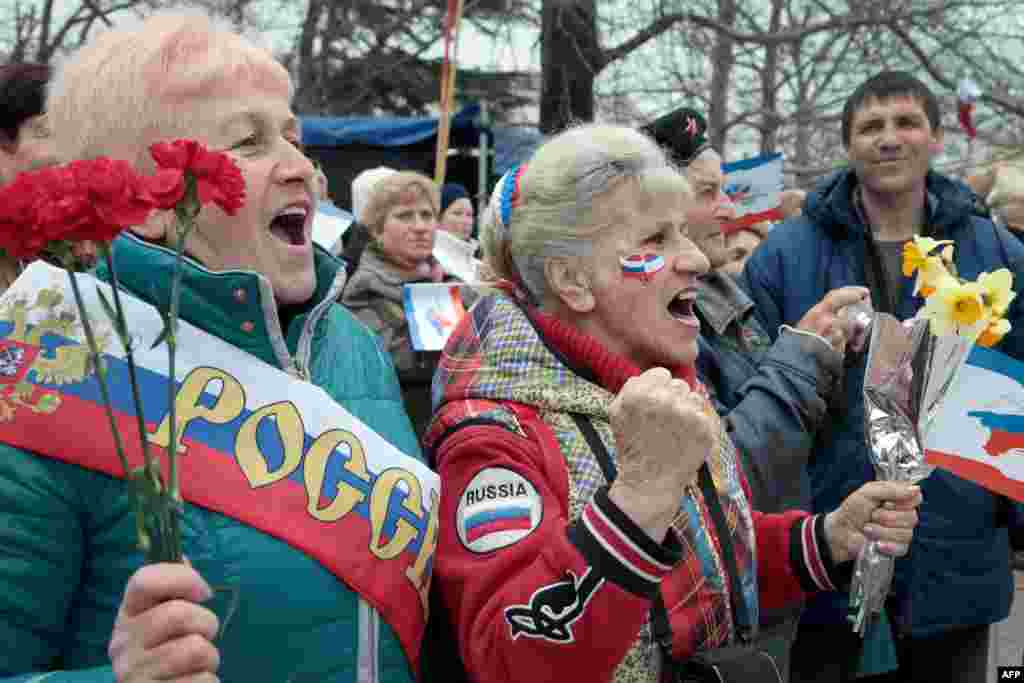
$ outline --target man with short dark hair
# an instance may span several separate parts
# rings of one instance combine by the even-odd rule
[[[937,100],[923,83],[903,72],[882,72],[860,85],[847,101],[842,117],[842,133],[850,167],[828,177],[808,196],[802,215],[777,226],[747,262],[742,278],[768,331],[774,335],[782,325],[795,323],[827,291],[839,286],[868,285],[875,308],[905,319],[913,316],[923,302],[913,294],[914,281],[901,272],[902,245],[916,233],[954,241],[956,268],[965,279],[1006,266],[1019,276],[1024,249],[1010,234],[974,212],[974,195],[964,184],[929,170],[931,154],[943,137]],[[922,483],[921,524],[908,557],[897,562],[890,609],[899,669],[883,680],[952,682],[985,681],[990,624],[1007,617],[1013,593],[1007,525],[1012,507],[1008,500],[938,469]],[[865,357],[848,364],[845,377],[846,408],[829,428],[819,433],[808,467],[815,510],[828,509],[857,487],[875,477],[863,431],[864,409],[862,395]],[[854,677],[861,645],[846,619],[848,595],[837,594],[812,601],[803,616],[793,654],[792,681],[843,681]],[[1014,328],[998,349],[1019,358],[1024,356],[1024,319],[1020,297],[1006,313]],[[865,661],[885,651],[868,645]]]

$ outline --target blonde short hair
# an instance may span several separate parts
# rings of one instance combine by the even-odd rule
[[[502,216],[501,197],[504,184],[514,182],[514,170],[501,179],[492,196],[481,225],[481,240],[485,260],[496,277],[520,282],[536,302],[543,302],[549,294],[544,268],[545,260],[554,257],[574,257],[587,255],[593,242],[606,231],[621,226],[635,211],[643,211],[654,198],[670,195],[693,196],[689,183],[652,139],[632,128],[601,124],[590,124],[572,128],[546,141],[527,163],[520,179],[519,199],[508,214],[508,225]],[[626,187],[633,188],[631,205],[623,205],[618,191]]]
[[[413,171],[399,171],[379,179],[373,185],[364,207],[361,212],[362,222],[368,229],[371,236],[377,236],[383,228],[389,211],[397,205],[408,201],[410,192],[417,195],[416,200],[422,197],[428,200],[436,216],[439,211],[440,200],[438,187],[431,179],[424,175]]]
[[[141,21],[137,20],[105,30],[59,64],[50,85],[48,113],[57,143],[58,153],[69,159],[109,155],[147,164],[146,147],[158,139],[188,135],[197,110],[194,97],[215,94],[218,82],[246,80],[279,84],[291,91],[290,75],[268,50],[200,10],[160,11]]]

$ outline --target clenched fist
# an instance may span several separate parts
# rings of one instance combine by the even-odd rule
[[[609,492],[609,498],[656,541],[661,541],[678,510],[685,486],[690,483],[715,446],[717,439],[717,420],[705,411],[705,400],[691,390],[686,381],[673,378],[665,368],[655,368],[627,381],[612,404],[609,413],[617,447],[618,477]]]

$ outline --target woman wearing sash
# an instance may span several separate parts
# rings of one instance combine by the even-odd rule
[[[743,681],[778,680],[771,662],[744,644],[753,642],[760,607],[781,607],[842,583],[866,538],[878,539],[887,554],[904,554],[916,523],[920,492],[902,484],[874,481],[853,492],[836,511],[816,517],[800,511],[764,515],[750,509],[748,489],[735,449],[693,371],[699,326],[692,310],[697,280],[709,263],[687,236],[688,184],[653,141],[630,128],[588,125],[564,132],[542,146],[527,165],[505,175],[494,193],[482,234],[486,262],[501,279],[494,294],[481,299],[449,341],[435,377],[436,412],[425,439],[444,487],[434,581],[473,681],[669,681],[704,654],[759,673]]]
[[[112,444],[106,420],[76,421],[55,410],[53,430],[41,430],[32,453],[0,443],[0,681],[233,681],[340,683],[413,680],[425,614],[407,553],[391,564],[371,552],[369,522],[358,510],[337,521],[321,513],[336,492],[359,493],[338,479],[307,500],[301,472],[273,482],[281,462],[266,461],[264,476],[252,479],[252,452],[243,478],[231,448],[214,458],[197,445],[198,431],[185,431],[182,479],[202,476],[212,483],[200,505],[186,496],[182,520],[185,563],[143,565],[127,483],[88,466],[95,460],[117,461],[112,447],[101,453],[95,444]],[[106,155],[152,169],[147,147],[154,142],[189,137],[232,156],[246,181],[246,203],[233,217],[214,207],[204,208],[187,242],[180,317],[202,332],[246,353],[230,373],[244,385],[249,374],[276,369],[279,396],[290,399],[308,382],[323,390],[315,410],[332,400],[401,452],[419,458],[418,445],[403,410],[394,368],[373,334],[335,302],[345,279],[339,262],[311,242],[315,170],[301,149],[300,124],[290,107],[291,85],[287,71],[265,50],[199,12],[164,12],[133,25],[111,28],[70,57],[55,74],[48,109],[62,160]],[[152,304],[167,298],[174,261],[168,215],[161,215],[115,240],[114,258],[125,294]],[[75,446],[62,454],[48,451],[49,433],[74,431]],[[218,618],[228,616],[230,595],[210,588],[230,586],[238,598],[230,621],[218,635]],[[239,514],[227,510],[240,499],[248,501]]]

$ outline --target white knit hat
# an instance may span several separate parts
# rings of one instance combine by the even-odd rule
[[[351,184],[352,206],[352,212],[356,221],[363,222],[362,212],[365,208],[374,186],[380,180],[396,173],[395,169],[383,166],[366,170],[357,175]]]

